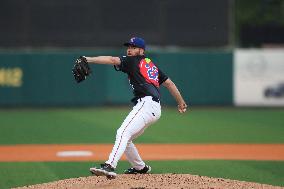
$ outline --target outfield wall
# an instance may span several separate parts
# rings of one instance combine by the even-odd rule
[[[0,104],[2,107],[11,106],[59,106],[90,105],[119,104],[127,104],[132,96],[131,90],[128,81],[127,76],[123,73],[114,71],[113,66],[101,65],[91,65],[93,72],[92,76],[82,83],[78,84],[74,81],[71,71],[75,59],[80,55],[120,55],[124,52],[112,50],[99,51],[95,50],[93,51],[24,51],[0,52]],[[210,52],[202,51],[192,51],[188,52],[151,52],[148,54],[157,65],[172,78],[180,89],[186,100],[192,105],[231,105],[233,101],[232,96],[232,53],[221,51],[214,51]],[[173,105],[176,103],[166,89],[162,89],[162,104]]]

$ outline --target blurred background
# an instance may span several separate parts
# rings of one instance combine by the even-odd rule
[[[76,84],[71,73],[74,60],[81,55],[91,56],[102,55],[120,56],[126,52],[121,44],[133,36],[139,36],[145,38],[147,45],[147,55],[153,59],[176,83],[181,90],[186,100],[192,105],[213,105],[230,106],[234,105],[247,106],[284,106],[284,0],[221,0],[217,1],[207,0],[151,0],[139,1],[85,0],[81,1],[69,0],[51,0],[47,1],[27,0],[1,0],[0,12],[0,107],[29,106],[91,106],[128,104],[132,95],[126,76],[120,73],[114,72],[112,67],[97,65],[92,65],[93,75],[81,84]],[[167,92],[162,92],[162,102],[166,105],[175,105],[174,101]]]
[[[21,155],[21,151],[1,150],[11,146],[19,147],[27,145],[54,144],[58,145],[79,144],[113,144],[116,131],[131,108],[132,92],[126,75],[115,71],[112,66],[100,65],[91,65],[93,74],[80,84],[76,83],[71,72],[74,62],[80,55],[91,56],[103,55],[120,56],[125,54],[125,48],[121,45],[135,35],[145,39],[147,46],[146,53],[177,85],[189,106],[190,111],[181,115],[176,111],[176,103],[168,91],[162,87],[162,102],[163,112],[160,120],[148,129],[135,143],[214,144],[273,144],[284,147],[284,0],[145,0],[141,1],[125,0],[0,0],[0,158],[10,153]],[[284,186],[284,161],[232,160],[192,160],[184,159],[177,154],[177,160],[163,161],[149,161],[154,173],[185,173],[250,181]],[[0,163],[0,188],[7,188],[89,175],[89,166],[102,162],[45,162],[38,158],[38,162],[15,162],[9,158]],[[127,162],[122,161],[117,170],[119,174],[129,166]],[[95,157],[98,152],[94,149]]]

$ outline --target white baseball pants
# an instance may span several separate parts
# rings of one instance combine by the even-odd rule
[[[126,118],[119,129],[117,130],[116,139],[115,143],[112,150],[106,163],[111,165],[114,168],[116,168],[117,164],[124,152],[127,158],[130,163],[135,169],[140,170],[144,168],[145,164],[141,158],[136,147],[135,146],[132,141],[136,138],[141,135],[148,126],[156,121],[160,118],[161,114],[161,108],[160,103],[153,101],[151,96],[147,96],[140,99],[138,99],[138,103],[134,106],[132,110]]]

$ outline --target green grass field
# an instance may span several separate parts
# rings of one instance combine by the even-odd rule
[[[197,108],[193,107],[189,112],[183,115],[179,115],[175,109],[164,109],[160,120],[155,124],[148,128],[142,136],[135,141],[138,143],[284,143],[284,108],[268,109],[261,109],[219,108]],[[79,109],[16,109],[0,110],[0,145],[27,144],[68,144],[113,143],[114,141],[116,130],[129,111],[129,108],[81,108]],[[193,161],[151,161],[149,162],[153,168],[153,173],[187,173],[208,176],[250,181],[275,185],[284,186],[284,161],[233,161],[211,160],[195,160]],[[11,162],[8,163],[0,162],[0,188],[7,188],[31,184],[47,182],[67,178],[85,176],[89,175],[88,169],[94,163],[101,163],[99,162],[47,162],[27,163],[23,162],[19,163]],[[124,169],[128,167],[128,162],[120,162],[117,170],[119,174]]]

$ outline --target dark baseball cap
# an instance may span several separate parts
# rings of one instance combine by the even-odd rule
[[[123,45],[128,47],[129,46],[133,46],[144,49],[145,51],[145,43],[144,39],[137,37],[132,37],[129,41],[123,44]]]

